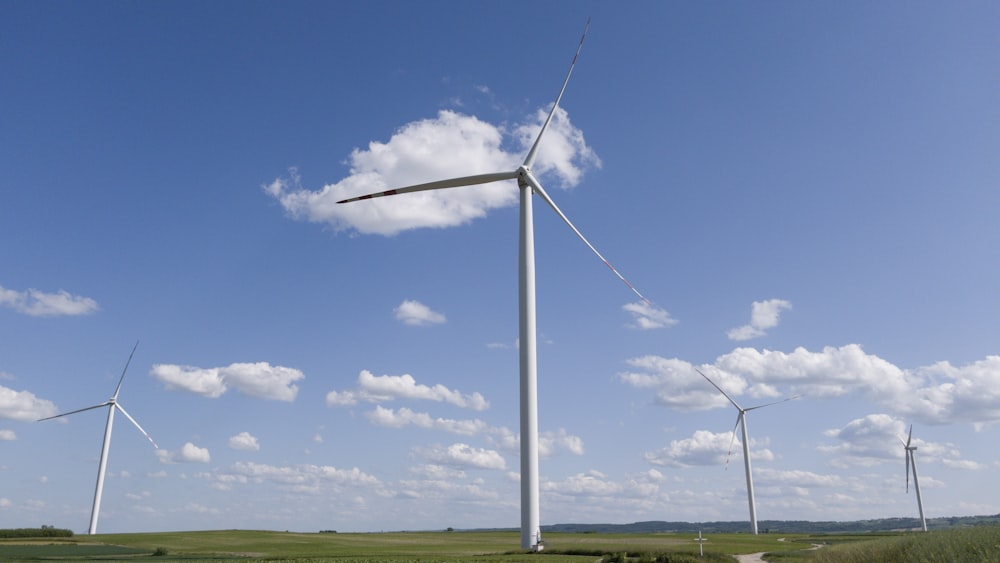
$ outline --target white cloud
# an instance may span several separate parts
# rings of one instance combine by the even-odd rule
[[[570,434],[563,427],[553,431],[543,431],[538,433],[538,450],[539,456],[544,458],[554,456],[560,451],[565,451],[577,455],[584,455],[583,441],[580,437]],[[506,427],[492,427],[488,431],[491,440],[497,447],[509,452],[516,453],[520,451],[520,436]]]
[[[754,483],[762,485],[779,485],[793,487],[813,488],[824,487],[841,487],[845,485],[844,478],[839,475],[823,474],[800,470],[779,470],[764,467],[754,469]]]
[[[379,406],[374,410],[366,414],[367,418],[378,426],[400,428],[411,425],[426,429],[433,429],[463,435],[474,435],[484,431],[488,428],[487,424],[480,420],[459,420],[439,418],[432,418],[428,413],[418,413],[406,408],[402,408],[397,411]]]
[[[656,465],[672,467],[685,467],[715,465],[723,465],[726,461],[730,445],[735,449],[740,445],[738,441],[732,441],[732,433],[716,433],[698,429],[691,437],[680,440],[672,440],[668,446],[658,451],[644,453],[643,457],[649,462]]]
[[[4,418],[22,421],[32,421],[56,415],[59,411],[53,402],[36,397],[33,393],[26,391],[15,391],[6,387],[0,386],[0,418]]]
[[[170,451],[161,449],[156,451],[156,454],[162,463],[167,463],[171,464],[178,463],[210,463],[210,454],[208,449],[197,447],[189,441],[183,445],[181,449],[176,451]]]
[[[766,335],[767,329],[777,327],[779,320],[779,316],[782,310],[791,309],[791,302],[779,299],[772,299],[764,301],[756,301],[752,303],[751,320],[749,324],[729,330],[726,335],[732,340],[741,341]]]
[[[6,289],[0,286],[0,306],[5,306],[25,315],[42,317],[87,315],[97,311],[99,307],[96,301],[90,298],[72,295],[64,290],[53,293],[48,293],[35,289],[29,289],[25,292]]]
[[[379,484],[378,479],[361,471],[357,467],[350,469],[341,469],[331,466],[321,466],[309,464],[285,466],[241,462],[233,465],[226,471],[219,472],[214,478],[223,482],[237,484],[269,482],[292,487],[298,490],[313,491],[322,485],[344,485],[351,484],[371,486]]]
[[[920,386],[912,392],[899,397],[898,409],[901,415],[934,424],[946,424],[952,422],[971,422],[981,430],[982,424],[1000,422],[1000,356],[989,356],[966,366],[956,367],[947,362],[941,362],[915,370],[915,374],[921,381]]]
[[[640,302],[628,303],[622,307],[633,316],[634,322],[630,327],[645,330],[656,329],[675,325],[679,322],[670,316],[669,312],[664,309],[656,307],[648,303],[639,301]]]
[[[460,469],[434,464],[423,464],[409,469],[410,472],[421,477],[433,480],[445,480],[464,479],[466,476],[466,472]]]
[[[555,454],[557,450],[565,450],[576,455],[584,455],[584,449],[583,442],[580,437],[570,434],[564,429],[561,428],[556,431],[539,432],[538,443],[539,456],[547,457]]]
[[[606,475],[596,470],[591,470],[584,473],[569,476],[561,481],[546,481],[542,486],[543,490],[566,495],[581,496],[594,496],[599,497],[620,495],[624,488],[622,484],[609,479]]]
[[[380,403],[398,399],[427,400],[447,403],[458,407],[481,411],[489,408],[489,403],[480,393],[476,392],[467,395],[439,384],[429,386],[417,383],[413,376],[406,374],[399,376],[376,376],[366,369],[359,373],[357,390],[339,391],[330,391],[325,399],[328,406],[349,406],[361,401]]]
[[[985,469],[986,466],[977,462],[968,460],[941,459],[942,464],[951,469],[972,470],[978,470]]]
[[[438,445],[424,448],[416,448],[415,451],[430,462],[448,466],[481,469],[494,469],[501,470],[506,467],[506,462],[499,452],[471,446],[463,443],[456,443],[446,447]]]
[[[921,388],[926,381],[916,373],[904,370],[874,355],[867,354],[856,343],[838,347],[826,347],[816,353],[800,347],[789,353],[740,347],[718,358],[710,365],[698,368],[735,399],[744,392],[755,398],[781,396],[778,386],[787,386],[786,393],[827,398],[856,393],[901,413],[913,413],[913,418],[938,421],[969,416],[957,410],[959,406],[973,407],[972,412],[983,417],[980,421],[989,421],[1000,414],[992,405],[979,402],[976,394],[999,397],[991,382],[1000,383],[1000,356],[995,363],[991,357],[970,369],[956,371],[956,379],[969,388],[962,394],[955,393],[959,385],[946,385]],[[679,410],[697,410],[725,405],[727,401],[699,377],[690,363],[651,355],[627,360],[635,370],[618,374],[618,380],[642,390],[654,389],[657,403]],[[926,404],[928,395],[939,401],[937,408]],[[984,369],[979,377],[968,377],[968,372],[977,372]]]
[[[255,363],[238,363],[220,369],[221,374],[226,383],[231,385],[241,392],[254,397],[292,402],[296,396],[299,388],[293,383],[304,378],[304,374],[298,369],[279,366],[272,366],[265,361]]]
[[[394,310],[395,318],[405,324],[413,326],[425,326],[433,324],[441,324],[447,321],[443,314],[434,311],[425,305],[415,300],[405,300]]]
[[[899,419],[887,414],[872,414],[850,421],[845,427],[838,429],[831,429],[824,432],[825,436],[839,441],[833,445],[821,445],[818,450],[832,456],[831,463],[834,467],[871,466],[887,463],[899,463],[904,457],[903,441],[908,437],[911,427]],[[912,434],[912,445],[917,447],[916,457],[922,462],[940,462],[948,468],[974,470],[984,468],[979,462],[960,459],[961,454],[953,444],[929,442],[921,439],[917,428]]]
[[[248,432],[242,432],[234,436],[230,437],[227,443],[228,447],[238,450],[251,451],[260,451],[260,446],[257,438]]]
[[[231,387],[244,394],[258,398],[293,402],[297,394],[299,387],[293,383],[304,378],[304,374],[297,369],[279,366],[272,366],[265,361],[255,363],[236,363],[220,368],[208,368],[163,364],[154,365],[151,370],[151,375],[165,384],[167,389],[186,391],[212,398],[217,398],[223,394]]]
[[[5,429],[0,430],[0,441],[14,441],[17,439],[16,434],[13,430]]]
[[[265,192],[278,200],[289,215],[295,219],[327,224],[337,231],[352,230],[360,233],[390,235],[413,228],[457,226],[483,216],[490,210],[515,205],[519,194],[510,181],[484,184],[471,189],[430,190],[405,195],[340,205],[335,202],[346,198],[426,182],[470,175],[514,170],[533,141],[545,117],[545,112],[539,111],[527,123],[515,126],[510,134],[521,149],[515,154],[502,149],[508,132],[503,128],[454,111],[443,110],[434,118],[408,123],[395,132],[387,143],[372,141],[366,150],[356,149],[349,156],[350,176],[315,191],[303,188],[296,170],[292,170],[289,179],[280,178],[264,187]],[[533,167],[536,176],[545,175],[564,186],[570,187],[578,183],[586,166],[600,166],[600,161],[584,141],[582,132],[572,125],[565,110],[557,108]]]
[[[652,355],[627,360],[628,364],[637,371],[624,372],[617,374],[617,378],[630,386],[644,390],[651,389],[655,390],[655,403],[681,411],[696,411],[726,406],[731,403],[697,372],[692,364],[679,359],[670,359]],[[731,396],[741,395],[750,388],[746,379],[736,374],[718,369],[713,366],[703,366],[698,368]]]

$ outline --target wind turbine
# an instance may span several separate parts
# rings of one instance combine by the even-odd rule
[[[927,531],[927,526],[924,514],[915,463],[913,452],[917,450],[916,446],[911,445],[912,439],[912,423],[909,429],[909,433],[907,439],[903,443],[905,451],[906,475],[906,489],[908,494],[910,470],[912,466],[914,488],[915,488],[922,530],[925,532]]]
[[[742,444],[745,467],[747,491],[752,534],[757,535],[758,531],[757,519],[748,442],[749,442],[746,421],[747,412],[798,398],[798,396],[788,398],[770,403],[747,408],[743,408],[724,391],[701,371],[695,368],[696,371],[726,397],[739,412],[731,441],[729,453],[726,462],[727,466],[732,450],[732,444],[735,439],[737,427],[742,430]]]
[[[596,249],[571,222],[548,195],[531,171],[542,139],[563,95],[582,47],[590,23],[589,19],[558,95],[523,163],[515,170],[489,173],[437,181],[350,198],[337,202],[343,203],[420,191],[470,186],[508,180],[516,180],[520,193],[519,234],[519,329],[521,504],[521,548],[536,551],[542,550],[539,518],[538,437],[537,409],[536,310],[532,194],[538,194],[602,262],[644,302],[649,303]]]
[[[118,402],[118,397],[124,377],[139,342],[136,342],[123,370],[113,395],[106,401],[100,404],[72,411],[41,419],[39,421],[49,420],[107,406],[108,414],[100,458],[94,499],[88,533],[92,535],[96,533],[107,463],[114,416],[116,409],[129,419],[158,450],[158,447],[150,436]]]

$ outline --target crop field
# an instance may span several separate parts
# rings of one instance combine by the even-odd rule
[[[537,555],[520,551],[518,531],[482,532],[304,533],[245,530],[116,534],[54,538],[0,540],[0,561],[236,561],[259,560],[307,563],[326,561],[337,563],[416,563],[473,561],[505,563],[568,563],[721,562],[734,561],[737,554],[767,552],[767,561],[811,561],[837,563],[863,561],[901,561],[1000,562],[1000,525],[925,533],[837,535],[779,534],[714,534],[705,536],[705,558],[699,558],[694,534],[650,534],[546,533],[546,549]],[[821,549],[808,550],[815,545],[824,545]]]

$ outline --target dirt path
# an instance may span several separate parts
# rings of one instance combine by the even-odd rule
[[[737,555],[736,557],[739,563],[767,563],[761,558],[766,552]],[[824,546],[820,544],[812,544],[812,546],[804,549],[805,551],[819,549]],[[783,537],[777,541],[784,541]]]

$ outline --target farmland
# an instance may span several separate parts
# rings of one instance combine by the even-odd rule
[[[777,534],[706,534],[705,558],[699,558],[695,535],[672,533],[628,534],[588,533],[547,533],[544,553],[528,554],[519,549],[519,534],[514,531],[405,532],[377,533],[305,533],[241,530],[94,535],[66,538],[0,539],[0,561],[58,560],[147,561],[215,561],[250,560],[353,563],[455,562],[459,561],[556,563],[587,562],[720,562],[736,560],[734,555],[767,552],[766,561],[815,561],[825,563],[851,563],[863,561],[1000,561],[1000,526],[984,526],[925,533],[899,533],[843,535]],[[807,550],[819,544],[823,549]]]

